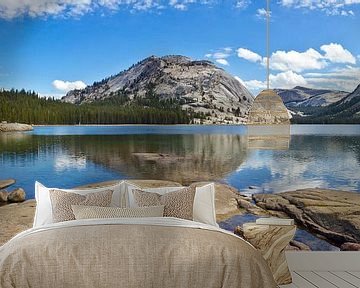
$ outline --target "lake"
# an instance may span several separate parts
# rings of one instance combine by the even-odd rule
[[[223,181],[237,188],[245,194],[262,193],[274,193],[302,188],[321,187],[360,192],[360,125],[294,125],[281,127],[241,126],[192,126],[188,125],[160,126],[126,125],[122,126],[37,126],[33,131],[24,133],[0,133],[0,179],[15,178],[18,182],[13,186],[25,188],[28,198],[34,198],[34,184],[36,180],[49,187],[58,187],[69,188],[85,184],[116,179],[158,179],[171,180],[187,184],[196,181]],[[235,218],[221,225],[231,230],[231,226],[243,220]]]

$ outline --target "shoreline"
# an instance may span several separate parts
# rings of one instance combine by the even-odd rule
[[[176,126],[196,126],[201,127],[208,126],[212,127],[213,126],[226,127],[233,126],[237,127],[244,126],[250,126],[262,127],[260,126],[269,127],[294,126],[324,126],[322,125],[329,126],[355,126],[360,125],[356,123],[350,124],[352,123],[337,123],[339,124],[334,123],[326,124],[328,123],[323,124],[317,123],[301,123],[279,124],[250,124],[242,123],[240,124],[31,124],[31,126],[36,127],[44,127],[51,126],[49,127],[62,126],[80,126],[78,127],[85,126],[83,127],[92,126],[96,127],[99,126],[167,126],[171,127]]]
[[[32,228],[36,205],[35,199],[28,199],[23,202],[7,204],[0,206],[0,246],[22,231]],[[216,191],[220,191],[221,192],[216,194],[216,203],[217,207],[216,211],[217,221],[222,221],[231,217],[241,212],[241,211],[238,207],[236,199],[238,197],[236,189],[228,185],[217,182],[215,182]],[[163,180],[137,180],[128,180],[144,189],[168,186],[182,186],[181,184],[176,182]],[[122,180],[111,180],[109,181],[88,184],[73,188],[80,189],[93,188],[111,185]],[[201,186],[208,182],[199,182],[191,184],[197,186]]]
[[[230,221],[234,217],[246,217],[250,215],[258,217],[268,217],[291,218],[295,220],[299,229],[305,229],[305,231],[320,240],[323,239],[330,244],[340,248],[344,244],[351,244],[359,248],[360,242],[360,236],[355,232],[349,233],[345,231],[341,232],[336,231],[343,226],[341,223],[352,223],[354,228],[353,231],[357,231],[360,221],[354,220],[353,216],[360,211],[360,194],[354,192],[319,189],[307,189],[283,192],[278,194],[253,194],[252,198],[241,194],[236,188],[220,182],[214,182],[216,193],[215,198],[217,223]],[[32,227],[33,220],[36,204],[35,199],[28,199],[23,202],[4,205],[0,207],[1,230],[0,237],[0,246],[18,233]],[[153,180],[129,180],[142,188],[149,188],[165,186],[181,186],[181,184],[173,181]],[[106,182],[94,183],[85,185],[75,188],[92,188],[111,185],[120,180],[111,180]],[[191,184],[190,186],[201,186],[210,182],[206,181]],[[340,215],[332,216],[323,210],[326,209]],[[325,224],[330,221],[331,223],[339,223],[332,227]],[[335,212],[347,211],[348,210],[354,211],[340,214]],[[310,219],[307,214],[310,210],[312,212]],[[350,206],[344,208],[345,204]],[[235,226],[235,230],[240,226]],[[255,205],[252,200],[255,200]]]

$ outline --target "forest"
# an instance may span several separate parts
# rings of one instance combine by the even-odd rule
[[[68,125],[79,124],[189,124],[195,118],[202,118],[206,116],[195,114],[191,111],[183,111],[178,103],[173,100],[160,100],[150,89],[144,97],[130,101],[127,96],[120,93],[104,100],[77,105],[63,102],[57,99],[40,97],[35,91],[16,90],[0,90],[0,121],[24,123],[38,125],[45,125],[64,124]]]

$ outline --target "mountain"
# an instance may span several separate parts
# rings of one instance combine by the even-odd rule
[[[306,117],[293,116],[293,123],[360,123],[360,83],[356,89],[345,97],[338,101],[320,109],[312,109],[312,111],[307,111],[309,112]]]
[[[104,101],[115,98],[122,98],[121,104],[125,106],[137,101],[151,97],[155,98],[159,101],[170,101],[178,103],[182,109],[200,116],[202,123],[241,123],[246,121],[248,111],[253,101],[253,96],[239,81],[229,74],[209,61],[195,61],[183,56],[173,55],[161,57],[151,56],[137,63],[126,70],[80,90],[72,90],[63,97],[61,101],[77,104],[92,103]]]
[[[320,89],[315,89],[297,86],[292,89],[274,89],[282,99],[284,103],[288,108],[293,107],[316,107],[320,106],[322,107],[327,106],[340,100],[347,96],[350,93],[343,91],[330,90]]]
[[[354,100],[355,98],[355,102],[353,103],[358,103],[360,99],[360,84],[359,84],[352,93],[348,94],[348,96],[344,98],[335,105],[340,105],[348,103]],[[356,104],[351,105],[353,106]]]

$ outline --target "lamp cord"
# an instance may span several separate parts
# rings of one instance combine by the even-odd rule
[[[269,55],[270,45],[270,9],[270,0],[267,0],[267,11],[266,15],[267,21],[267,88],[269,91],[270,87],[270,67],[269,69],[270,63]]]

